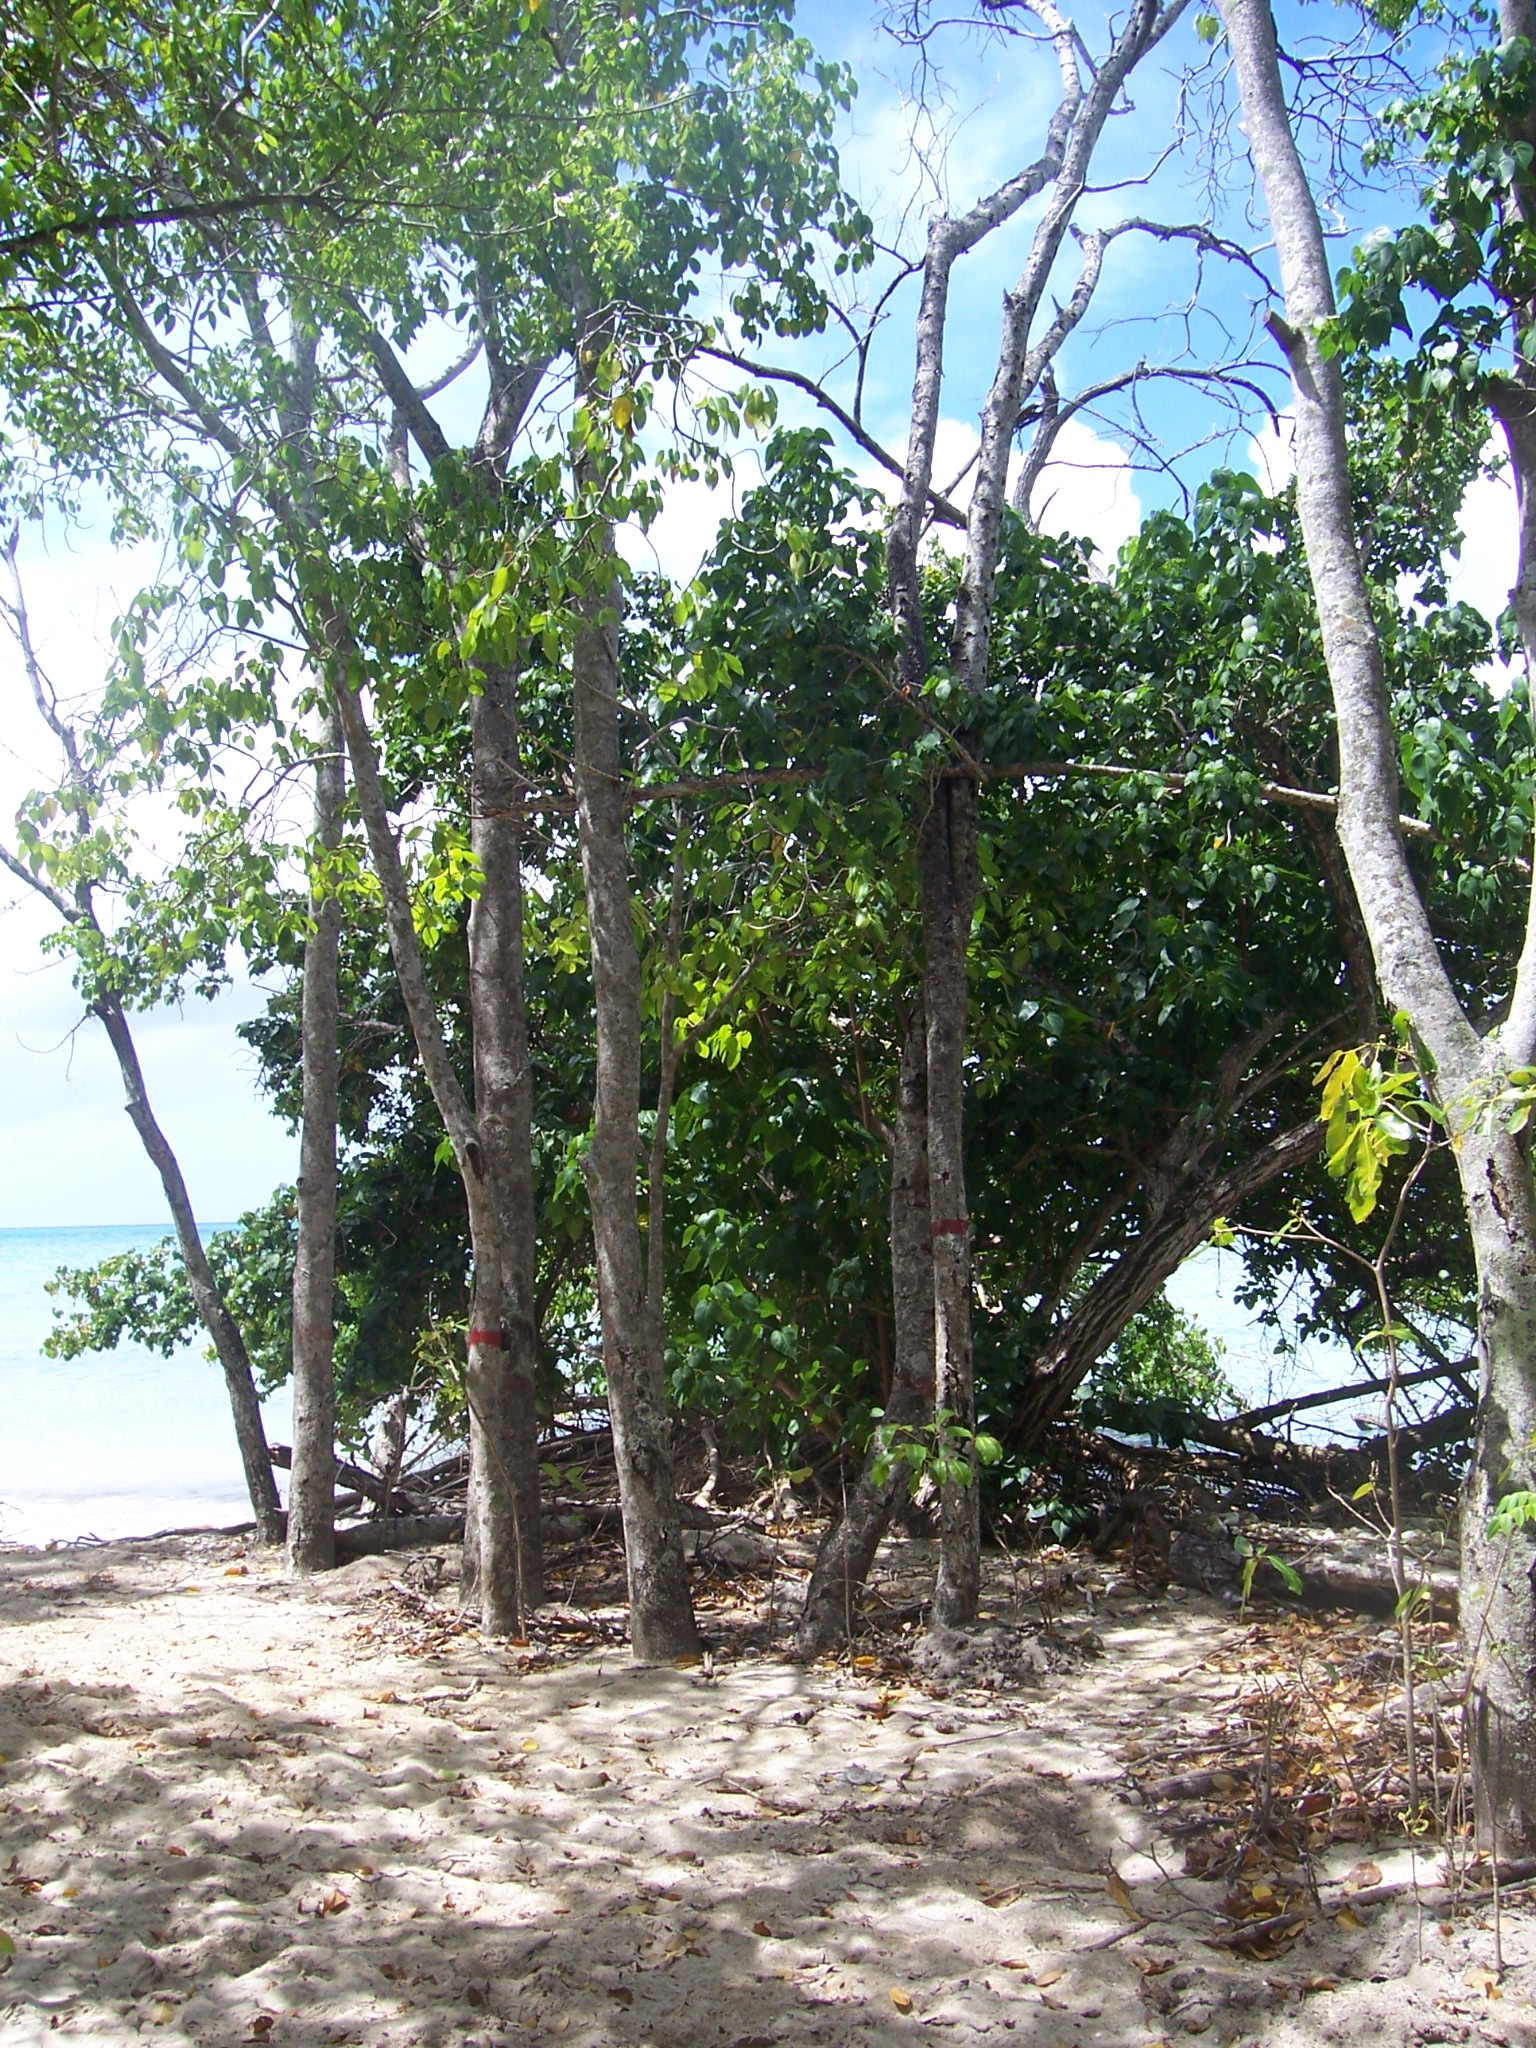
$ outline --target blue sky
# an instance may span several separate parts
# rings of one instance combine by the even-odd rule
[[[65,967],[38,952],[49,917],[11,886],[0,887],[0,1227],[154,1221],[164,1210],[157,1182],[124,1115],[114,1068],[97,1026],[81,1021]],[[842,139],[845,178],[886,238],[917,250],[935,181],[960,209],[1038,154],[1058,83],[1050,53],[1017,40],[954,35],[934,47],[940,68],[924,110],[911,93],[912,56],[881,34],[872,9],[813,0],[799,21],[824,54],[849,61],[862,86]],[[242,982],[216,1003],[143,1018],[138,1027],[149,1085],[203,1216],[224,1219],[260,1201],[295,1169],[295,1145],[254,1094],[253,1067],[234,1026],[260,1006],[260,992]],[[1182,74],[1203,60],[1190,15],[1132,83],[1131,105],[1110,124],[1096,176],[1112,189],[1088,197],[1079,216],[1087,227],[1137,213],[1175,222],[1200,220],[1214,204],[1225,232],[1261,244],[1248,213],[1247,158],[1197,146],[1221,134],[1186,91]],[[1200,309],[1185,323],[1197,276],[1189,249],[1131,236],[1113,247],[1096,303],[1063,357],[1063,391],[1110,374],[1136,359],[1206,361],[1251,335],[1257,283],[1248,273],[1208,268]],[[98,531],[29,540],[27,580],[42,649],[64,691],[91,689],[112,618],[155,566],[150,552],[115,557]],[[1030,209],[959,267],[955,281],[938,472],[965,460],[994,362],[1000,302],[1021,264],[1038,210]],[[1110,556],[1146,509],[1178,498],[1173,477],[1133,472],[1113,416],[1076,435],[1051,481],[1049,525],[1091,535]],[[904,449],[916,283],[898,293],[871,356],[865,419],[895,455]],[[51,752],[8,645],[0,644],[0,814],[8,819],[24,789],[52,772]],[[1508,491],[1487,484],[1471,504],[1464,595],[1496,611],[1512,571]],[[730,495],[683,488],[635,555],[690,574]],[[1203,397],[1160,384],[1148,412],[1168,452],[1200,439],[1216,420]],[[1339,257],[1356,234],[1402,212],[1402,196],[1382,190],[1345,196]],[[1187,484],[1221,460],[1253,463],[1247,423],[1179,465]],[[833,367],[837,348],[822,340],[763,352],[819,372]],[[1287,32],[1335,31],[1342,13],[1287,10]],[[1078,14],[1091,45],[1102,41],[1102,16]],[[785,400],[786,418],[810,417],[805,402]],[[1182,125],[1192,146],[1171,150]]]

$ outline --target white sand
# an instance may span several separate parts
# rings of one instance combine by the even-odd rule
[[[386,1592],[400,1561],[369,1560],[303,1588],[233,1540],[189,1539],[88,1551],[0,1554],[0,1927],[17,1946],[0,1979],[0,2042],[178,2040],[417,2047],[543,2040],[637,2048],[769,2048],[769,2044],[1019,2043],[1019,2048],[1129,2048],[1201,2035],[1222,2043],[1490,2041],[1536,2048],[1532,1916],[1505,1913],[1502,1998],[1464,1982],[1492,1953],[1492,1927],[1464,1917],[1447,1938],[1408,1902],[1379,1907],[1356,1932],[1319,1919],[1281,1959],[1249,1962],[1207,1944],[1221,1887],[1190,1881],[1127,1787],[1124,1744],[1218,1717],[1235,1681],[1206,1668],[1235,1625],[1199,1599],[1105,1625],[1102,1658],[1019,1691],[941,1699],[860,1673],[747,1657],[706,1670],[635,1670],[618,1648],[557,1659],[446,1636],[436,1654],[406,1654],[414,1610],[422,1639],[443,1619]],[[1104,1890],[1113,1867],[1149,1924],[1135,1927]],[[1375,1852],[1389,1877],[1407,1860]]]

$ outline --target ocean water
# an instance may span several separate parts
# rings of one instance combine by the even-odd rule
[[[1377,1365],[1362,1367],[1346,1345],[1323,1338],[1299,1338],[1292,1327],[1284,1345],[1233,1298],[1244,1274],[1238,1254],[1207,1245],[1191,1256],[1167,1284],[1168,1297],[1221,1344],[1223,1370],[1246,1406],[1255,1408],[1340,1386],[1380,1369]],[[1294,1433],[1299,1437],[1355,1437],[1348,1420],[1355,1412],[1370,1413],[1380,1405],[1380,1397],[1367,1394],[1327,1408],[1309,1411],[1295,1418]]]
[[[198,1341],[166,1360],[132,1344],[72,1361],[47,1359],[40,1352],[54,1306],[44,1287],[59,1265],[83,1266],[116,1251],[151,1244],[168,1233],[161,1224],[0,1230],[0,1542],[27,1543],[144,1535],[163,1528],[243,1522],[249,1511],[220,1370]],[[1257,1405],[1348,1381],[1355,1370],[1347,1350],[1318,1342],[1286,1355],[1231,1298],[1242,1273],[1237,1258],[1208,1249],[1196,1254],[1170,1283],[1171,1297],[1224,1343],[1227,1374],[1247,1403]],[[1348,1429],[1348,1414],[1374,1405],[1369,1398],[1296,1420],[1297,1434],[1322,1435]],[[263,1407],[270,1441],[291,1442],[291,1400],[285,1387]]]
[[[132,1343],[70,1361],[47,1359],[40,1352],[54,1308],[44,1286],[60,1265],[83,1266],[116,1252],[153,1243],[168,1234],[165,1224],[0,1230],[0,1542],[36,1544],[87,1537],[137,1536],[170,1527],[235,1524],[250,1516],[221,1370],[197,1342],[166,1360]],[[290,1442],[291,1402],[284,1388],[264,1408],[269,1440]]]

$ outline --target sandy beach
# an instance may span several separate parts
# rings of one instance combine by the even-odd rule
[[[485,1645],[430,1590],[450,1558],[368,1559],[304,1585],[238,1539],[186,1538],[0,1557],[0,1969],[0,2039],[259,2041],[400,2048],[545,2039],[574,2048],[764,2048],[773,2043],[1014,2042],[1021,2048],[1132,2048],[1195,2036],[1228,2043],[1536,2041],[1531,1910],[1514,1898],[1457,1912],[1435,1904],[1435,1849],[1336,1844],[1319,1863],[1315,1896],[1277,1944],[1220,1945],[1222,1884],[1200,1879],[1135,1760],[1213,1741],[1254,1688],[1226,1653],[1251,1660],[1254,1626],[1202,1598],[1100,1598],[1091,1626],[1064,1623],[1003,1683],[942,1682],[869,1659],[805,1668],[722,1628],[706,1661],[689,1669],[634,1669],[611,1610],[546,1610],[527,1646]]]

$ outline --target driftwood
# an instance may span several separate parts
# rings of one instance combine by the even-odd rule
[[[1241,1599],[1247,1561],[1221,1527],[1191,1523],[1172,1531],[1158,1503],[1144,1493],[1129,1491],[1112,1507],[1100,1508],[1100,1532],[1092,1547],[1099,1556],[1126,1545],[1148,1551],[1162,1561],[1174,1583],[1235,1603]],[[1400,1595],[1386,1559],[1365,1561],[1320,1555],[1287,1562],[1300,1581],[1299,1592],[1262,1552],[1253,1560],[1250,1596],[1269,1601],[1299,1601],[1312,1608],[1342,1607],[1389,1616],[1395,1613]],[[1442,1570],[1426,1572],[1410,1560],[1407,1579],[1418,1591],[1425,1613],[1440,1619],[1456,1619],[1458,1592],[1455,1574]]]
[[[1391,1384],[1386,1378],[1367,1378],[1326,1390],[1296,1397],[1249,1410],[1229,1419],[1231,1427],[1251,1430],[1271,1421],[1283,1421],[1300,1412],[1343,1403],[1374,1393],[1387,1393]],[[1440,1365],[1399,1376],[1395,1386],[1399,1392],[1437,1381],[1452,1381],[1466,1395],[1466,1377],[1477,1370],[1475,1359]]]
[[[420,1515],[428,1503],[414,1491],[398,1484],[386,1504],[386,1488],[378,1476],[345,1460],[337,1459],[335,1469],[336,1482],[352,1490],[354,1494],[379,1506],[388,1506],[396,1516]],[[276,1444],[270,1447],[271,1462],[277,1469],[290,1470],[292,1465],[292,1447]]]
[[[464,1529],[464,1516],[399,1516],[383,1518],[337,1529],[335,1539],[337,1563],[341,1564],[366,1556],[462,1540]]]

